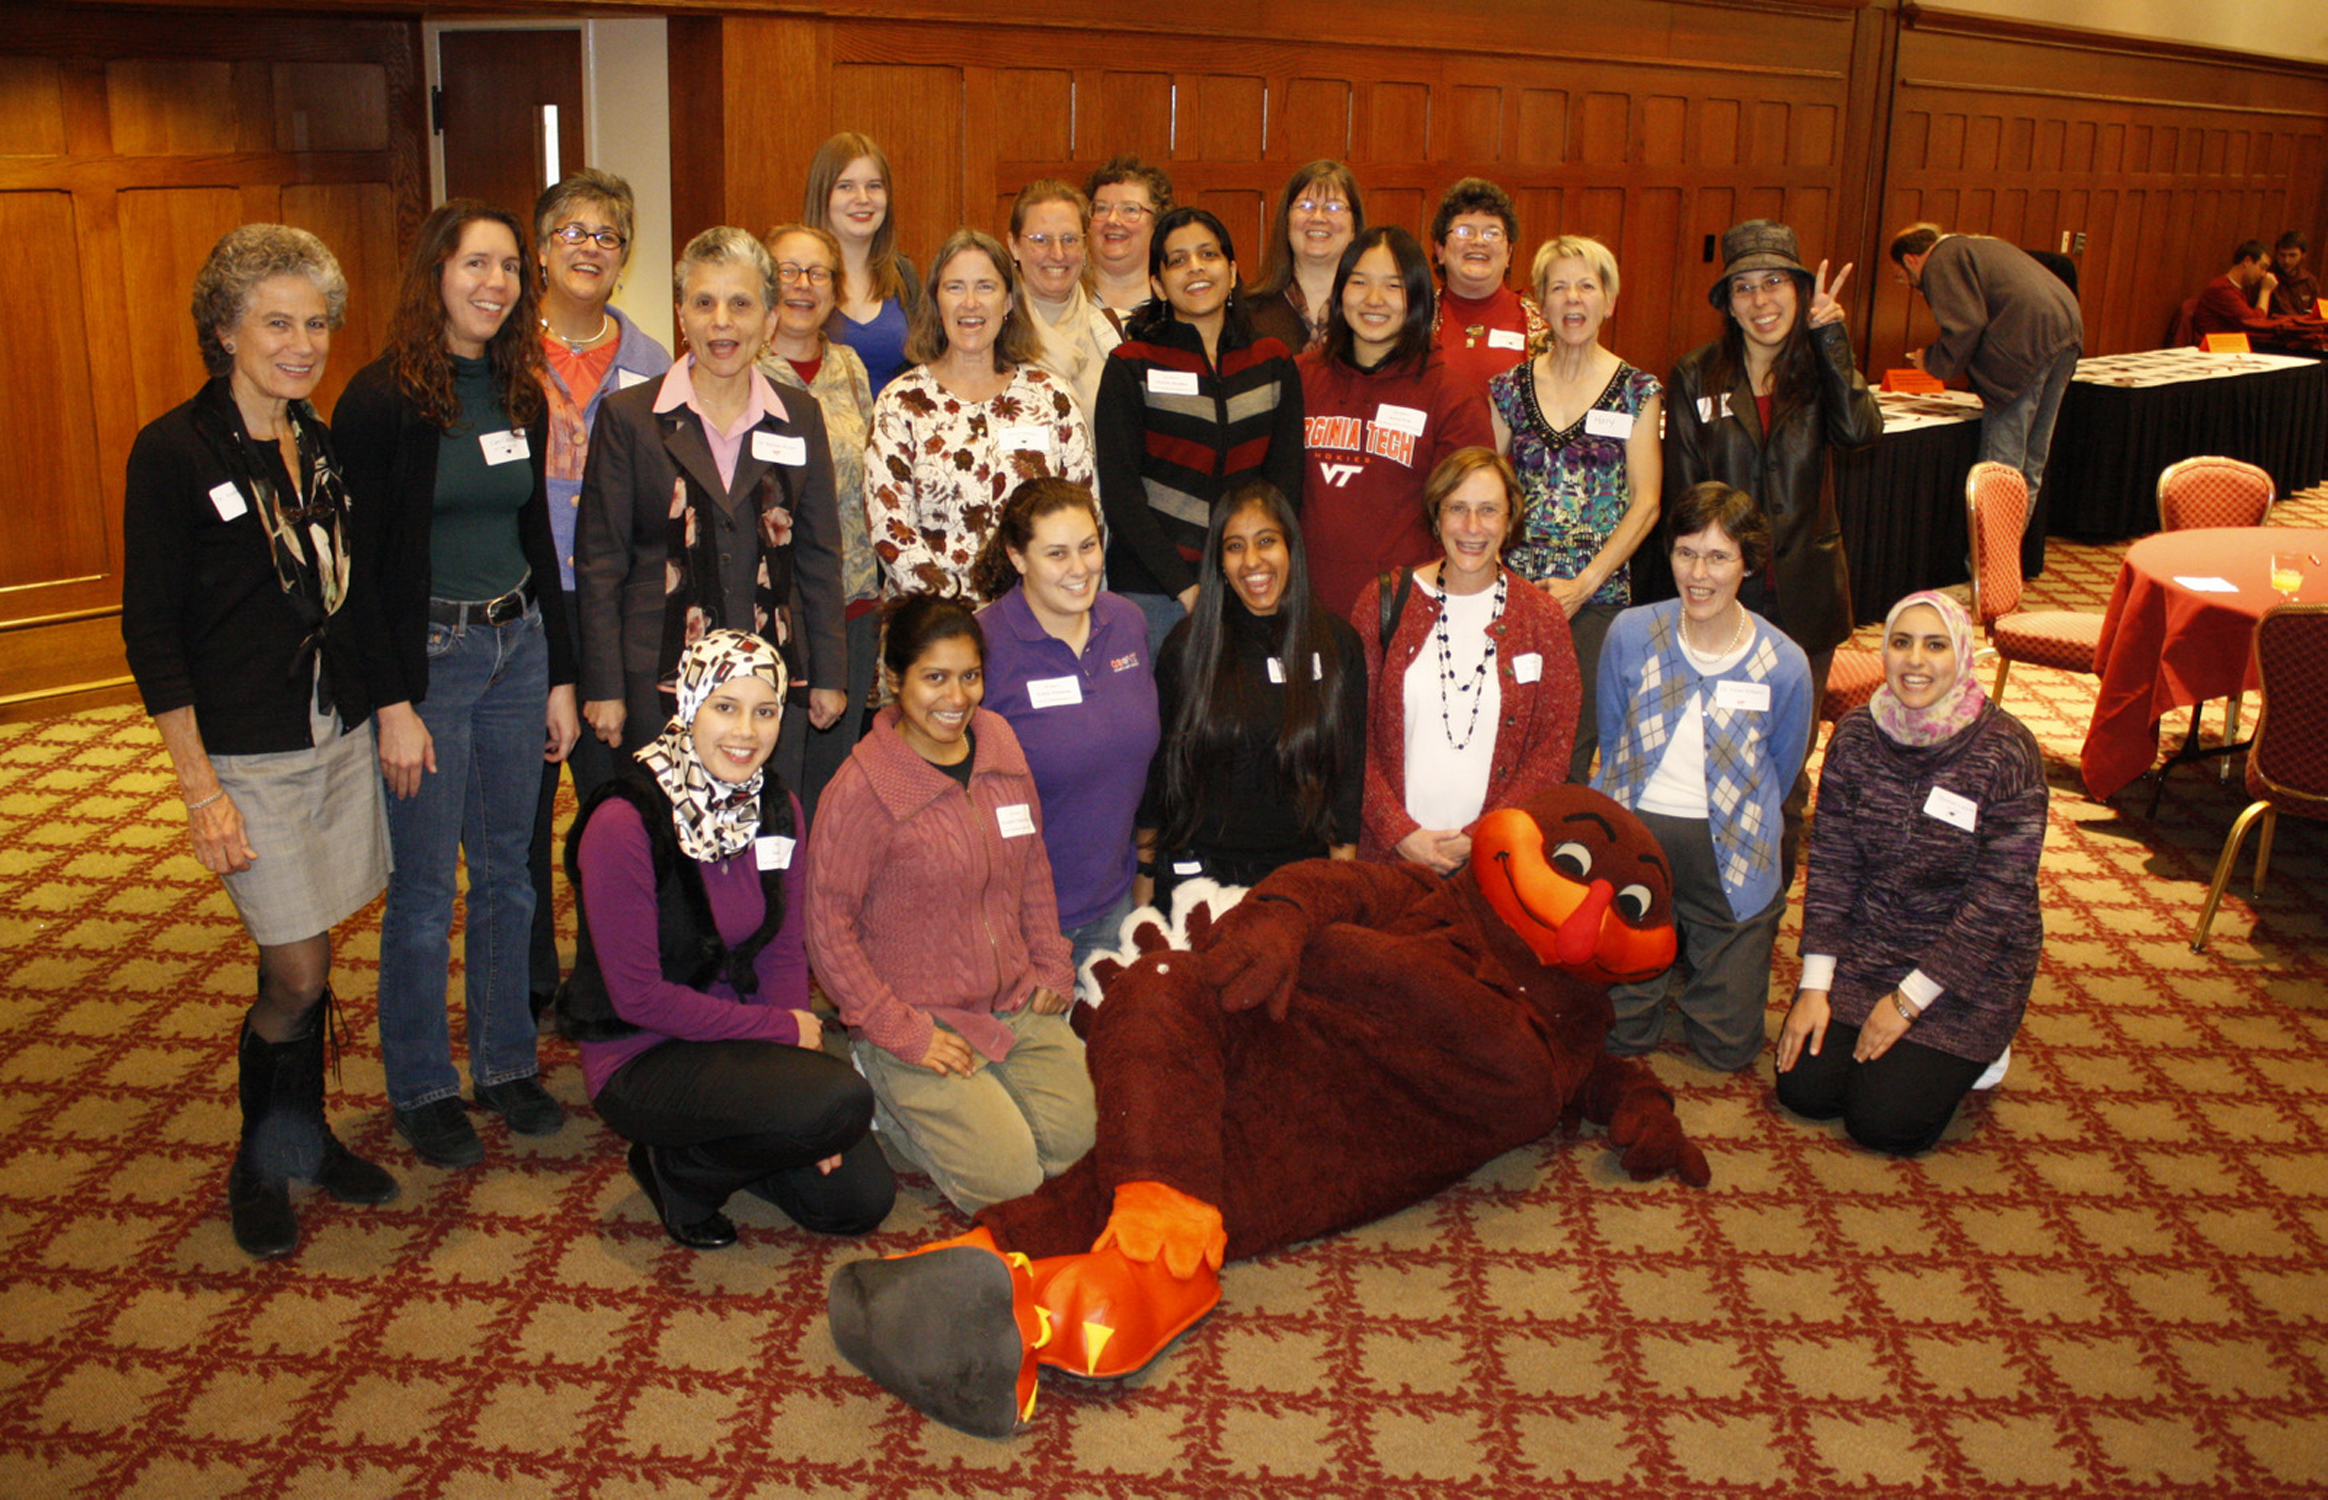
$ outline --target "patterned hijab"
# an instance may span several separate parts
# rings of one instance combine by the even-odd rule
[[[787,675],[779,652],[761,637],[734,630],[715,630],[704,635],[682,653],[676,673],[677,711],[658,737],[636,752],[636,759],[651,773],[671,801],[680,848],[691,859],[712,863],[735,856],[751,846],[760,826],[760,796],[766,777],[765,765],[742,783],[725,783],[712,775],[697,753],[693,733],[694,720],[707,699],[721,684],[741,675],[757,675],[774,687],[780,704],[787,687]]]
[[[1898,601],[1887,614],[1884,631],[1887,642],[1899,617],[1912,606],[1927,606],[1937,613],[1951,640],[1956,667],[1956,678],[1929,709],[1909,709],[1892,691],[1887,681],[1873,692],[1869,706],[1878,728],[1893,742],[1910,747],[1932,746],[1953,737],[1975,721],[1987,700],[1978,683],[1975,669],[1972,623],[1963,607],[1942,593],[1921,590]]]

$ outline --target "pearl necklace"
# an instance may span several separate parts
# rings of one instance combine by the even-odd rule
[[[1448,603],[1451,596],[1443,596],[1434,630],[1439,666],[1443,728],[1451,747],[1459,752],[1465,750],[1476,732],[1487,674],[1495,655],[1492,643],[1482,653],[1465,682],[1458,683],[1453,665]],[[1457,694],[1468,695],[1469,707],[1466,729],[1459,740],[1453,728],[1449,704]],[[1503,612],[1507,595],[1507,575],[1499,568],[1489,622],[1491,629]]]
[[[612,328],[611,314],[602,311],[602,323],[600,328],[591,335],[581,340],[570,339],[555,329],[546,316],[539,320],[543,331],[566,345],[571,353],[577,353],[605,338]]]
[[[1711,664],[1721,661],[1737,650],[1746,633],[1748,612],[1740,605],[1738,624],[1729,643],[1718,651],[1706,652],[1697,647],[1690,641],[1686,614],[1680,618],[1680,639],[1685,651],[1692,660],[1702,664]]]

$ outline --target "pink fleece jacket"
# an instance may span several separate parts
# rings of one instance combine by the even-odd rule
[[[822,794],[811,832],[807,940],[813,969],[853,1033],[910,1062],[920,1062],[941,1019],[991,1061],[1007,1056],[1013,1035],[995,1013],[1018,1010],[1037,986],[1072,993],[1071,947],[1060,929],[1035,784],[1017,737],[1003,718],[982,709],[973,714],[975,753],[968,791],[913,750],[899,733],[897,708],[887,707]]]

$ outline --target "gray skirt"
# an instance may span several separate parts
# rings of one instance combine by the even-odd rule
[[[247,930],[260,946],[278,946],[318,936],[360,910],[384,889],[391,865],[386,826],[383,782],[376,762],[374,725],[368,722],[311,749],[278,753],[212,756],[213,769],[243,819],[247,841],[257,856],[247,870],[221,877]]]

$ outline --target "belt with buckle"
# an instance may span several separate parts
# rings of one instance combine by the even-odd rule
[[[521,617],[534,599],[529,580],[493,600],[469,602],[431,599],[429,603],[429,618],[432,623],[458,627],[474,623],[495,626],[503,625]]]

